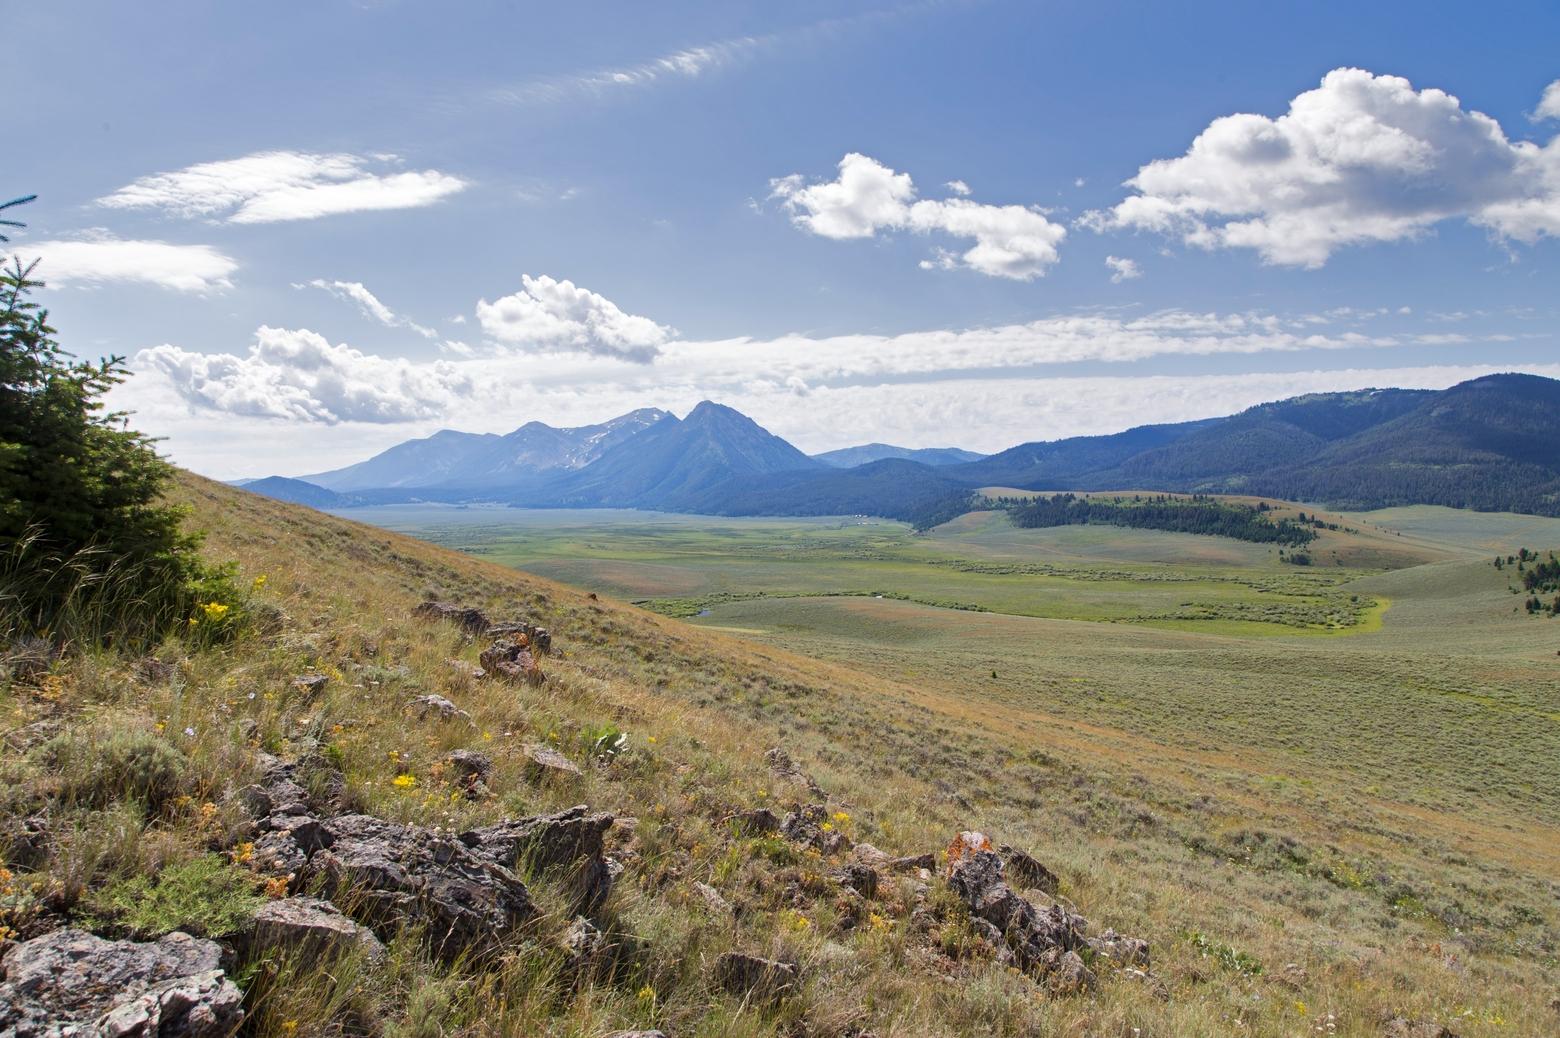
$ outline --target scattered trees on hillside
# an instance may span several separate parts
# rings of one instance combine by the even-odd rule
[[[1264,508],[1226,502],[1198,493],[1185,498],[1161,494],[1104,499],[1064,493],[1023,500],[1004,498],[996,502],[1007,509],[1016,527],[1040,528],[1091,523],[1229,537],[1252,542],[1302,546],[1317,538],[1309,523],[1288,519],[1272,520]]]

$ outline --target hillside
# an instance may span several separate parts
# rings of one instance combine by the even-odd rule
[[[980,460],[985,456],[957,448],[907,448],[881,443],[871,443],[829,451],[812,456],[816,459],[834,467],[849,468],[887,459],[897,459],[913,461],[932,466],[968,463]]]
[[[1235,766],[1217,747],[1175,749],[1095,720],[1035,714],[944,690],[974,677],[939,672],[931,685],[866,658],[838,664],[704,630],[412,540],[186,476],[178,493],[210,533],[208,555],[237,561],[265,624],[229,648],[167,640],[152,657],[91,656],[3,684],[6,923],[23,939],[71,918],[114,936],[199,928],[235,946],[249,1034],[512,1032],[596,1037],[630,1026],[683,1035],[1211,1034],[1289,1035],[1328,1022],[1336,1035],[1380,1035],[1383,1015],[1451,1022],[1460,1037],[1551,1034],[1556,1018],[1535,993],[1553,990],[1554,906],[1522,893],[1559,880],[1541,828],[1495,832],[1504,823],[1349,798],[1292,796],[1285,787],[1214,777]],[[239,790],[289,766],[341,861],[355,860],[353,809],[410,829],[382,829],[391,841],[462,832],[585,803],[607,820],[600,851],[624,869],[587,925],[576,921],[576,879],[538,864],[522,874],[539,914],[523,927],[472,930],[495,951],[453,966],[350,896],[341,903],[388,940],[383,966],[353,943],[311,949],[271,935],[265,945],[236,941],[256,907],[237,879],[252,868],[272,875]],[[1010,878],[1087,916],[1090,939],[1110,928],[1148,940],[1148,963],[1111,960],[1122,939],[1088,948],[1095,989],[1068,995],[1061,975],[1027,961],[1005,962],[1003,935],[968,913],[940,850],[967,828],[1034,855],[1055,879],[1008,851]],[[427,595],[546,626],[553,637],[542,686],[471,676],[485,640],[412,612]],[[112,779],[59,772],[58,761],[152,747],[171,784],[161,805],[130,802]],[[1169,660],[1190,647],[1167,634],[1129,638],[1121,652]],[[891,856],[930,853],[935,872],[897,871]],[[535,765],[537,744],[560,753],[579,774]],[[744,973],[727,951],[786,964]],[[1079,651],[1095,625],[1055,631]],[[414,701],[430,694],[450,700],[451,719]],[[764,807],[797,821],[768,836]],[[1235,645],[1212,639],[1202,649],[1227,656]],[[1482,563],[1456,582],[1499,574]]]

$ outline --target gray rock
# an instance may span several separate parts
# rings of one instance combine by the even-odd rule
[[[153,942],[110,941],[80,930],[62,929],[12,947],[0,965],[0,1034],[10,1038],[50,1038],[87,1033],[188,1038],[221,1038],[231,1033],[243,1019],[241,991],[221,972],[222,946],[177,932]]]
[[[1088,946],[1098,955],[1111,960],[1121,965],[1141,968],[1146,970],[1150,965],[1150,948],[1148,942],[1144,940],[1119,934],[1113,929],[1107,929],[1098,936],[1087,939]]]
[[[583,915],[594,915],[605,902],[622,867],[604,854],[604,837],[615,821],[610,813],[591,813],[584,804],[554,814],[513,820],[461,833],[460,841],[476,853],[505,868],[529,871],[547,871],[570,867],[576,870],[576,899],[572,910]]]
[[[848,841],[841,832],[824,830],[823,826],[829,819],[828,809],[823,805],[815,803],[794,808],[780,823],[779,834],[794,842],[814,847],[828,854],[847,848]]]
[[[322,673],[310,672],[295,677],[291,683],[293,687],[310,695],[317,694],[325,688],[329,681],[329,677]]]
[[[448,699],[438,695],[429,694],[417,696],[408,703],[407,710],[418,714],[419,719],[427,719],[430,715],[442,720],[450,721],[458,719],[470,720],[470,715]]]
[[[538,653],[533,653],[529,644],[515,638],[503,637],[496,641],[479,655],[479,662],[486,673],[539,686],[546,680],[537,660]]]
[[[752,996],[763,999],[776,999],[792,991],[801,980],[798,964],[768,959],[741,953],[724,953],[715,962],[714,973],[716,982],[728,992],[741,996]]]
[[[464,631],[474,634],[482,634],[488,631],[490,624],[488,619],[482,611],[474,607],[462,606],[452,603],[433,601],[424,601],[413,610],[413,615],[421,619],[449,622],[457,625]]]
[[[870,899],[876,896],[879,883],[879,873],[871,866],[859,861],[848,863],[835,876],[843,886],[854,891],[863,897]]]
[[[527,759],[527,776],[530,781],[539,784],[552,780],[577,778],[583,775],[581,768],[560,752],[550,747],[540,744],[524,744],[523,751]]]
[[[695,882],[693,886],[696,893],[707,909],[717,916],[730,917],[734,914],[733,906],[713,886],[700,882]]]
[[[582,916],[574,919],[565,932],[561,944],[572,968],[578,970],[587,969],[595,965],[607,948],[607,939],[605,934],[589,920]]]
[[[537,912],[524,883],[509,869],[473,851],[461,841],[428,828],[399,825],[366,815],[349,815],[326,822],[330,845],[309,855],[304,878],[320,880],[327,895],[348,905],[354,918],[386,937],[407,923],[422,925],[435,951],[447,956],[490,948]]]
[[[1058,877],[1041,862],[1024,851],[1005,844],[999,848],[999,855],[1002,859],[1005,867],[1005,875],[1014,883],[1023,888],[1035,889],[1053,897],[1058,893],[1060,881]]]
[[[779,831],[781,819],[769,808],[762,807],[735,815],[732,820],[741,834],[751,836],[771,835]]]
[[[993,850],[982,849],[963,852],[950,866],[948,884],[974,916],[991,924],[1002,934],[1020,966],[1044,974],[1071,962],[1061,962],[1061,956],[1087,947],[1084,935],[1086,921],[1055,904],[1043,911],[1017,894],[1003,879],[1003,862]],[[983,839],[972,843],[966,840],[966,846],[979,846]]]
[[[377,965],[385,960],[385,948],[371,931],[355,923],[331,902],[311,897],[292,897],[268,902],[257,911],[253,921],[250,937],[253,946],[259,949],[306,949],[332,956],[337,956],[354,951],[360,952],[368,962]]]
[[[493,765],[491,757],[481,752],[467,749],[456,749],[445,755],[444,761],[460,784],[470,785],[475,782],[486,783],[491,776]]]
[[[96,1030],[106,1038],[216,1038],[231,1035],[243,1020],[243,993],[219,970],[167,981],[138,997],[113,1008],[97,1023]]]

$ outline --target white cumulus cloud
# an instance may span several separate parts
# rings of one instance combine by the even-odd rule
[[[1213,120],[1182,156],[1149,162],[1126,184],[1136,192],[1111,209],[1087,213],[1081,222],[1097,230],[1132,229],[1171,234],[1202,248],[1251,248],[1271,264],[1319,267],[1341,246],[1416,238],[1443,220],[1462,218],[1489,229],[1498,236],[1526,241],[1560,233],[1560,137],[1545,145],[1509,140],[1494,118],[1463,107],[1457,98],[1433,87],[1417,91],[1407,79],[1343,67],[1326,74],[1319,87],[1296,96],[1285,115],[1236,114]]]
[[[1123,258],[1112,255],[1106,257],[1105,264],[1111,271],[1110,280],[1114,283],[1119,283],[1141,277],[1141,270],[1136,262],[1129,258]]]
[[[394,312],[381,301],[363,283],[315,279],[304,284],[293,284],[297,288],[312,287],[321,289],[341,299],[354,303],[363,314],[388,327],[405,327],[426,338],[438,338],[438,332]]]
[[[642,363],[653,360],[670,337],[671,330],[646,317],[626,313],[608,299],[566,280],[524,275],[520,291],[488,303],[485,299],[477,303],[476,316],[485,334],[496,342],[535,352],[572,352],[612,357]]]
[[[197,164],[181,170],[145,176],[97,201],[104,207],[157,209],[181,217],[219,216],[231,223],[248,224],[310,219],[350,212],[412,208],[430,205],[464,189],[468,185],[461,178],[435,170],[393,171],[398,161],[394,156],[366,156],[267,150],[236,159]]]
[[[1549,84],[1543,93],[1539,103],[1533,114],[1534,120],[1560,119],[1560,78]]]
[[[965,198],[957,180],[947,185],[960,196],[944,200],[918,199],[910,174],[900,173],[865,155],[850,152],[839,162],[839,176],[833,181],[810,184],[798,173],[771,181],[772,197],[781,201],[799,226],[815,234],[834,239],[874,238],[880,231],[907,230],[925,234],[937,232],[975,241],[962,255],[939,249],[937,261],[923,261],[922,268],[964,266],[986,275],[1021,280],[1042,276],[1059,258],[1057,247],[1067,234],[1065,227],[1049,220],[1039,209],[1017,205],[988,205]]]
[[[180,397],[193,407],[237,415],[332,424],[340,422],[398,423],[445,415],[473,389],[473,374],[445,361],[422,363],[364,353],[345,344],[332,344],[316,332],[261,326],[246,354],[205,354],[166,344],[139,351],[134,362],[137,369],[161,373]]]
[[[75,240],[52,240],[14,244],[14,253],[25,262],[39,259],[36,277],[51,285],[94,285],[109,282],[139,282],[183,292],[205,293],[233,287],[229,276],[239,267],[235,259],[208,245],[183,245],[153,240],[128,240],[101,233]]]

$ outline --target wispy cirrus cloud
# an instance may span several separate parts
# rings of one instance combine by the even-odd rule
[[[437,170],[399,171],[399,159],[392,155],[365,156],[341,153],[324,154],[289,151],[263,151],[239,158],[192,165],[184,169],[145,176],[98,200],[100,206],[117,209],[149,209],[184,218],[213,217],[235,224],[254,224],[312,219],[344,213],[415,208],[434,204],[468,187],[466,180]]]
[[[294,283],[292,287],[301,289],[310,287],[321,289],[340,299],[353,303],[366,316],[388,327],[404,327],[428,339],[438,338],[438,332],[395,312],[383,303],[363,283],[321,279],[314,279],[306,283]]]
[[[231,275],[239,268],[236,260],[212,246],[200,244],[176,244],[158,240],[121,239],[99,229],[79,238],[14,243],[11,252],[27,261],[38,258],[37,276],[49,285],[97,285],[112,282],[135,282],[183,292],[206,293],[232,288]]]

